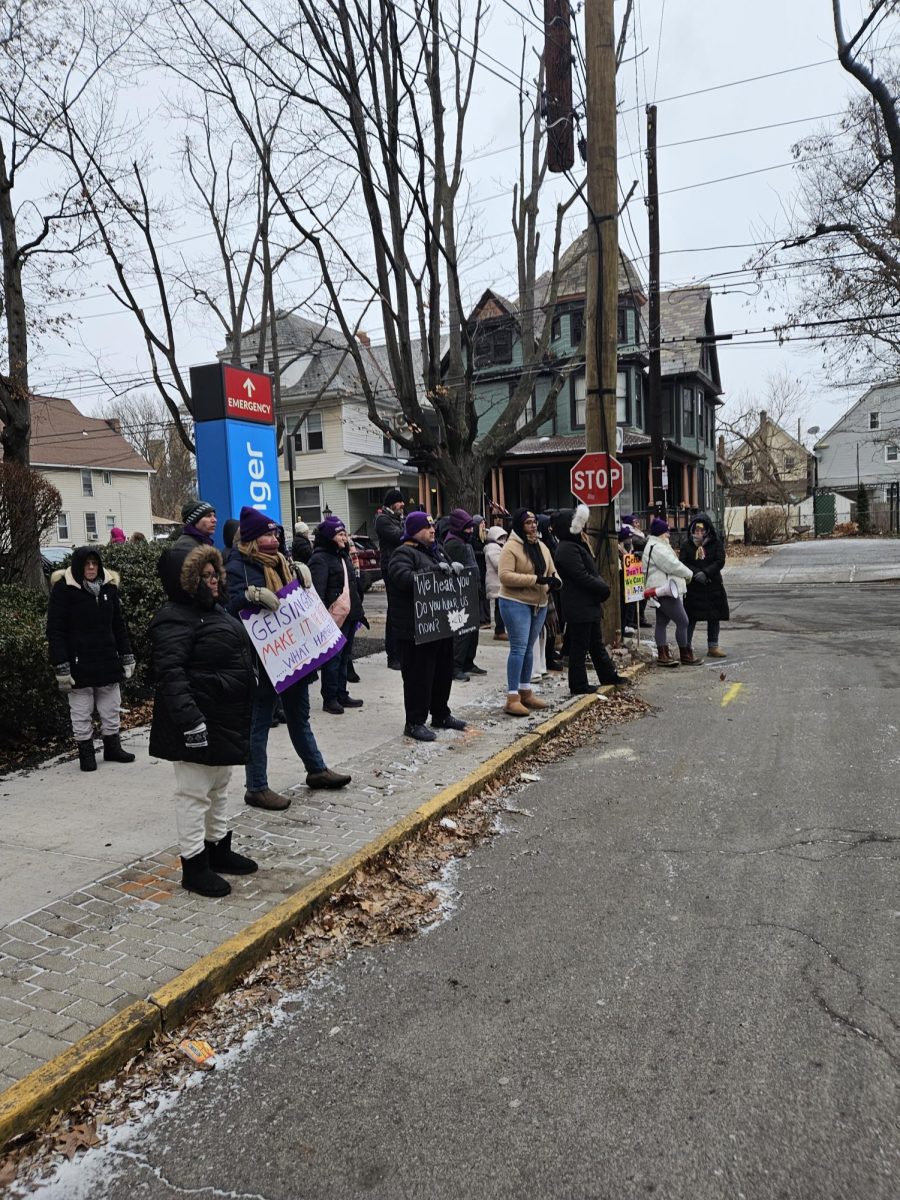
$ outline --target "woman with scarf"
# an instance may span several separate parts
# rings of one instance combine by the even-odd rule
[[[314,587],[346,640],[341,652],[326,662],[320,670],[323,711],[333,715],[342,715],[346,709],[363,707],[363,701],[348,694],[348,668],[351,662],[355,632],[358,624],[366,623],[359,577],[349,554],[349,537],[345,525],[337,516],[329,515],[319,524],[314,536],[314,549],[308,564]]]
[[[179,594],[181,568],[187,555],[199,545],[213,546],[213,536],[217,527],[217,516],[214,506],[200,499],[185,504],[181,511],[183,526],[181,535],[161,553],[157,566],[157,571],[167,596],[187,603],[190,599],[183,592]]]
[[[280,606],[278,591],[294,580],[296,573],[279,549],[279,526],[263,513],[246,506],[241,509],[238,537],[227,565],[228,609],[236,617],[245,608],[262,607],[274,612]],[[259,690],[254,701],[250,733],[249,758],[246,765],[245,803],[253,807],[276,811],[288,808],[291,800],[269,788],[267,773],[267,743],[276,693],[265,671],[261,669]],[[309,722],[309,682],[305,677],[280,693],[290,739],[307,772],[306,783],[311,788],[342,788],[351,781],[351,776],[332,771],[325,764]],[[311,587],[311,577],[305,565],[302,586]]]
[[[422,512],[412,512],[405,518],[403,542],[391,553],[389,568],[392,614],[402,673],[406,722],[403,735],[426,743],[437,739],[433,729],[464,730],[467,723],[451,715],[449,700],[454,674],[454,640],[453,635],[415,644],[415,576],[420,573],[448,575],[463,568],[451,563],[435,540],[435,528],[431,517]],[[429,712],[432,719],[430,729],[426,724]]]
[[[688,537],[680,551],[680,560],[694,572],[693,579],[688,585],[684,600],[684,606],[689,619],[688,632],[688,646],[692,647],[693,637],[697,624],[706,621],[707,627],[708,657],[723,658],[727,655],[719,647],[720,622],[730,620],[728,600],[722,577],[726,554],[725,547],[707,513],[700,513],[690,524]]]
[[[459,564],[460,569],[466,568],[479,569],[473,544],[474,518],[460,507],[451,511],[448,520],[448,530],[443,540],[444,554],[451,563]],[[457,634],[454,639],[454,681],[468,682],[471,674],[481,675],[488,673],[475,663],[480,633],[477,628],[469,633]]]
[[[512,530],[501,552],[498,571],[500,583],[500,609],[509,640],[509,653],[507,663],[507,697],[503,712],[520,717],[530,715],[530,711],[548,707],[534,695],[531,687],[534,646],[547,619],[549,593],[563,587],[548,548],[539,538],[537,518],[533,512],[522,508],[513,515]]]

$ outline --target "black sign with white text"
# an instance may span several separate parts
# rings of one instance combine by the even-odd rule
[[[415,644],[421,644],[459,634],[469,633],[479,628],[479,571],[471,566],[458,575],[435,572],[420,572],[414,576],[415,632]]]

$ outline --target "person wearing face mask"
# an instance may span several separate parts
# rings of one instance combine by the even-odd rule
[[[366,623],[359,577],[349,554],[349,536],[343,521],[331,514],[322,521],[315,532],[314,549],[309,564],[313,585],[346,640],[341,652],[324,664],[320,670],[323,711],[333,715],[342,715],[347,708],[361,708],[364,702],[348,694],[348,667],[352,659],[353,643],[357,624]]]
[[[160,556],[157,565],[157,571],[167,595],[175,598],[179,587],[181,567],[186,556],[199,545],[213,546],[213,534],[217,527],[217,516],[214,507],[206,501],[196,500],[185,504],[181,511],[183,526],[182,532],[172,545],[167,547]]]
[[[657,595],[653,601],[656,606],[655,638],[660,666],[698,665],[703,661],[695,658],[689,644],[688,627],[689,623],[682,599],[685,593],[687,583],[695,577],[695,572],[679,560],[669,543],[669,526],[663,518],[655,517],[652,521],[642,557],[645,580],[645,590],[666,588],[674,579],[678,595]],[[667,630],[670,620],[675,624],[679,659],[672,659],[667,642]]]
[[[255,861],[231,850],[232,834],[227,828],[227,790],[234,766],[245,763],[249,754],[252,705],[257,685],[256,655],[243,625],[223,608],[225,580],[221,556],[215,548],[200,545],[184,557],[175,596],[158,611],[149,628],[156,684],[149,748],[150,756],[172,761],[175,774],[175,803],[183,888],[206,897],[222,897],[232,890],[221,874],[246,875],[258,870]]]
[[[477,560],[472,541],[474,533],[473,517],[464,509],[458,508],[449,513],[448,528],[442,543],[445,556],[453,564],[458,564],[460,570],[467,568],[477,569]],[[479,633],[477,628],[469,633],[456,635],[454,639],[454,681],[468,682],[472,674],[480,675],[488,673],[474,662],[478,647]]]
[[[512,530],[501,552],[498,570],[500,585],[500,609],[509,640],[509,652],[507,662],[507,697],[503,712],[520,717],[531,715],[531,711],[548,707],[544,702],[535,696],[531,687],[534,647],[546,620],[549,593],[562,588],[562,582],[554,566],[550,550],[539,538],[537,518],[533,512],[520,508],[513,516]]]
[[[241,510],[236,552],[227,563],[228,609],[236,617],[243,608],[262,608],[275,612],[281,604],[277,592],[295,579],[295,567],[306,573],[298,582],[307,587],[313,585],[309,569],[304,563],[291,565],[279,550],[279,527],[269,516],[246,505]],[[280,693],[289,737],[307,772],[306,783],[311,788],[340,789],[351,782],[351,776],[330,770],[325,763],[310,725],[309,682],[304,677]],[[260,686],[254,702],[250,734],[250,755],[247,761],[245,803],[256,808],[279,811],[289,807],[291,799],[269,788],[267,770],[267,744],[276,692],[265,671],[260,671]]]
[[[688,585],[683,604],[689,618],[688,641],[691,648],[697,624],[705,621],[707,626],[708,657],[723,658],[727,656],[719,647],[720,623],[730,619],[728,600],[722,577],[726,554],[725,547],[707,513],[701,513],[691,521],[688,538],[680,550],[681,561],[694,572],[692,580]]]
[[[405,520],[403,541],[392,553],[389,566],[394,609],[395,628],[401,663],[406,721],[403,735],[425,743],[436,740],[435,729],[464,730],[467,724],[451,714],[449,703],[454,673],[454,636],[450,636],[419,644],[415,643],[415,575],[421,573],[451,575],[453,567],[435,538],[435,527],[431,517],[422,512],[411,512]],[[425,725],[430,711],[432,728]]]
[[[105,761],[132,764],[136,756],[123,750],[120,739],[120,681],[131,678],[135,668],[135,661],[120,603],[117,574],[103,568],[99,550],[86,545],[74,550],[69,567],[53,573],[48,607],[47,632],[50,658],[60,691],[68,697],[71,720],[82,772],[97,770],[94,742],[93,714],[95,707],[100,719]]]

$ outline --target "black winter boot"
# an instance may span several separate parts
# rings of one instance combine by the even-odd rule
[[[89,740],[77,742],[80,767],[81,771],[95,771],[97,767],[96,757],[93,740]]]
[[[103,757],[104,761],[123,763],[133,763],[135,760],[135,755],[124,750],[121,745],[119,733],[113,735],[103,735]]]
[[[226,896],[232,891],[229,883],[211,870],[209,860],[209,852],[206,846],[202,852],[190,857],[181,856],[183,872],[182,877],[182,887],[187,890],[208,897],[217,898]]]
[[[248,875],[257,871],[258,865],[254,860],[232,851],[231,844],[233,831],[229,831],[218,843],[208,841],[204,842],[209,858],[209,866],[214,871],[219,871],[224,874],[243,875]]]

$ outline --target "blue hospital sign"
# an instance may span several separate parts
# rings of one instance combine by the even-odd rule
[[[191,387],[194,410],[199,495],[215,506],[219,521],[217,537],[218,542],[225,521],[231,517],[238,518],[242,506],[252,506],[281,524],[278,452],[270,376],[220,364],[191,368]]]

